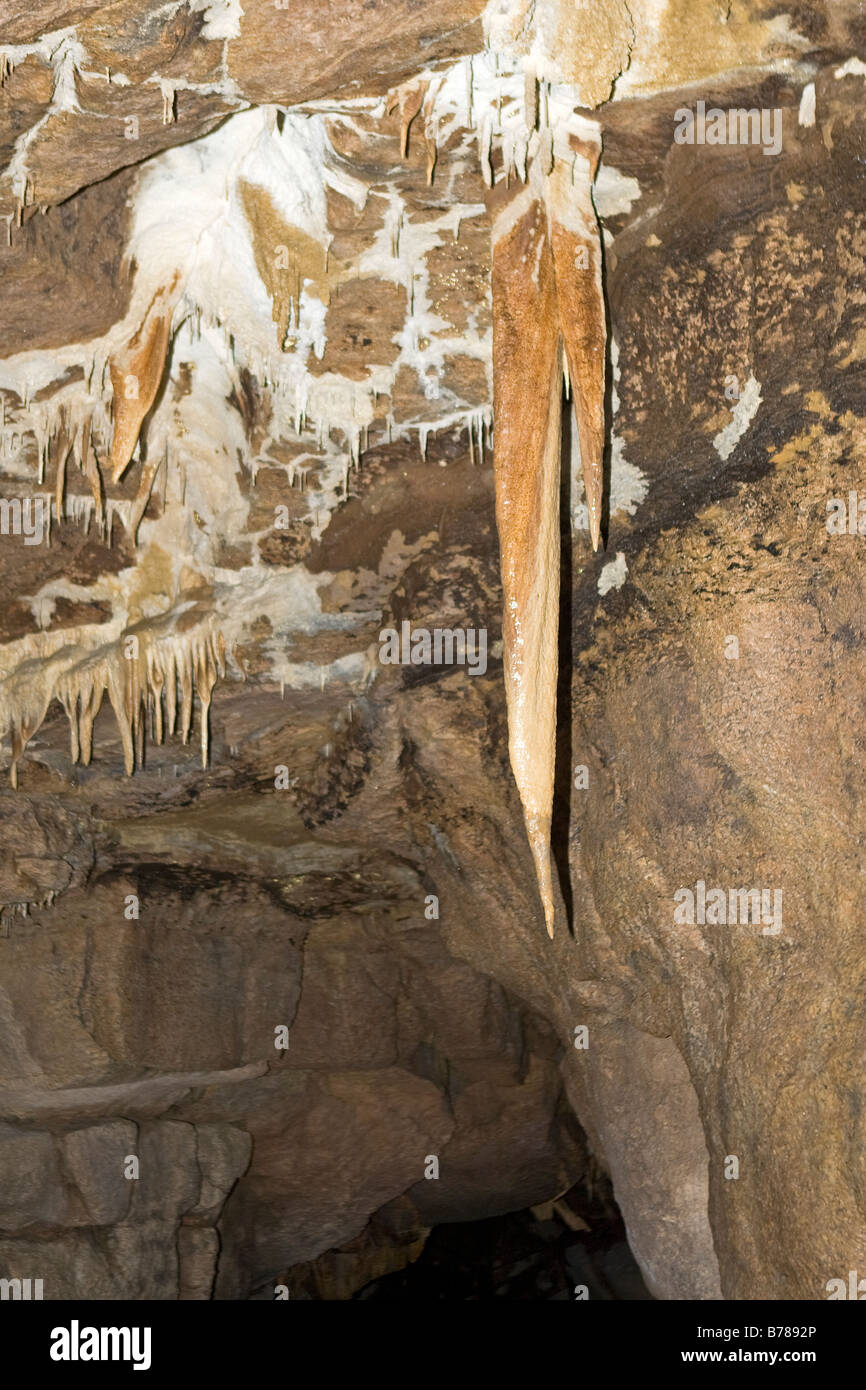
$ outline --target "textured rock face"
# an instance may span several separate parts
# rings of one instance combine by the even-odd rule
[[[825,1298],[827,1282],[866,1262],[858,716],[864,675],[857,465],[863,443],[864,74],[857,6],[494,4],[269,5],[44,4],[0,20],[0,215],[2,354],[0,700],[4,762],[19,784],[0,794],[0,1277],[43,1278],[46,1297],[271,1298],[275,1285],[338,1298],[419,1253],[429,1228],[555,1198],[599,1163],[609,1174],[647,1285],[658,1298]],[[607,328],[603,549],[592,554],[576,409],[559,397],[558,354],[513,350],[494,432],[495,233],[526,186],[549,190],[593,123],[604,150],[590,192],[602,228]],[[555,938],[549,941],[508,750],[499,554],[491,447],[507,419],[514,470],[539,451],[532,430],[561,414],[559,690],[553,819]],[[482,663],[382,664],[380,632],[485,631]],[[696,104],[770,113],[764,138],[730,145],[678,140]],[[543,300],[545,276],[508,252],[509,287]],[[589,314],[558,273],[557,302]]]

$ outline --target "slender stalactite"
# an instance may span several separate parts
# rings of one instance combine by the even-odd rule
[[[599,546],[602,514],[606,329],[602,277],[602,255],[600,231],[592,201],[592,183],[601,153],[600,142],[594,144],[582,142],[573,170],[568,170],[558,159],[546,187],[548,222],[555,269],[559,319],[574,402],[592,546],[595,551]]]
[[[494,448],[497,522],[499,531],[504,602],[503,630],[511,763],[522,802],[549,934],[553,935],[554,910],[550,847],[555,751],[559,577],[559,488],[561,351],[554,270],[544,201],[529,187],[506,207],[494,224],[492,269],[494,394]]]
[[[537,162],[527,185],[499,214],[493,225],[493,272],[494,461],[504,603],[503,630],[511,764],[521,798],[549,935],[553,935],[554,916],[550,840],[555,765],[559,563],[559,508],[562,359],[563,350],[574,395],[592,545],[599,547],[602,508],[604,428],[605,333],[600,234],[591,193],[601,143],[581,139],[572,169],[557,158],[548,176]]]

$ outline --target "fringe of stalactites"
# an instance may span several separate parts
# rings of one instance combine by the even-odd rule
[[[471,143],[476,144],[476,155],[485,183],[491,188],[498,177],[494,171],[495,155],[501,159],[499,176],[508,184],[515,177],[526,183],[529,165],[538,159],[544,173],[550,173],[555,154],[569,163],[572,157],[568,138],[580,124],[578,93],[569,84],[555,84],[537,78],[532,60],[486,51],[458,59],[445,70],[424,72],[393,89],[383,101],[382,111],[400,116],[400,150],[405,158],[417,128],[424,148],[428,183],[432,183],[440,152],[456,132],[462,132],[466,154]]]
[[[10,777],[13,788],[17,786],[17,766],[28,742],[43,722],[52,699],[59,699],[69,719],[72,761],[88,766],[92,758],[94,722],[107,693],[119,727],[127,776],[143,764],[148,716],[153,740],[160,744],[179,729],[184,745],[188,742],[192,726],[194,695],[198,696],[200,707],[200,740],[203,769],[207,766],[209,751],[209,710],[216,679],[225,676],[225,643],[221,632],[210,624],[189,633],[170,632],[156,637],[145,630],[127,632],[116,644],[50,681],[51,662],[42,662],[43,681],[27,681],[19,708],[13,693],[0,691],[14,707],[7,710],[12,752]]]
[[[0,468],[6,463],[14,463],[24,450],[26,437],[31,436],[35,445],[38,485],[43,485],[50,468],[54,471],[53,506],[46,494],[42,502],[47,505],[45,540],[50,540],[50,522],[73,519],[89,527],[94,518],[101,536],[109,535],[114,516],[119,516],[126,527],[127,519],[120,499],[106,503],[98,456],[105,457],[110,447],[112,427],[106,400],[101,395],[89,395],[84,399],[74,393],[64,399],[37,403],[24,399],[21,417],[9,418],[4,397],[0,392]],[[92,501],[66,495],[67,472],[70,459],[89,484]],[[91,367],[91,378],[101,375],[101,367]]]

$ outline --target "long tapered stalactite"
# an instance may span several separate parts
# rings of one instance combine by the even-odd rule
[[[494,232],[492,283],[494,314],[494,445],[497,523],[499,528],[504,606],[503,629],[511,763],[520,794],[549,934],[553,934],[554,909],[550,854],[556,714],[559,566],[560,348],[554,271],[543,202],[528,190],[504,211]]]
[[[599,545],[602,509],[605,329],[600,235],[590,192],[601,148],[582,144],[570,169],[557,159],[549,176],[541,176],[537,165],[528,185],[509,203],[494,222],[492,269],[494,402],[494,462],[504,604],[503,631],[510,760],[521,799],[549,936],[554,934],[554,906],[550,838],[555,770],[560,541],[559,537],[562,353],[572,385],[593,549]]]

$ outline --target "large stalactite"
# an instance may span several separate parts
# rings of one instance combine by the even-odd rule
[[[592,184],[601,151],[586,140],[575,153],[570,169],[558,158],[546,175],[539,156],[531,167],[528,186],[499,211],[493,224],[492,290],[493,304],[494,452],[504,605],[503,629],[511,763],[522,801],[548,932],[553,936],[555,911],[550,846],[555,771],[560,552],[559,536],[562,367],[573,390],[592,546],[598,548],[601,524],[604,436],[605,327],[600,234],[592,198]]]
[[[497,484],[497,519],[500,536],[504,607],[503,628],[511,762],[522,801],[549,933],[553,934],[554,908],[550,858],[556,716],[559,573],[559,479],[561,436],[561,350],[554,269],[543,200],[530,195],[507,208],[494,228],[493,277],[494,353],[494,462]]]

